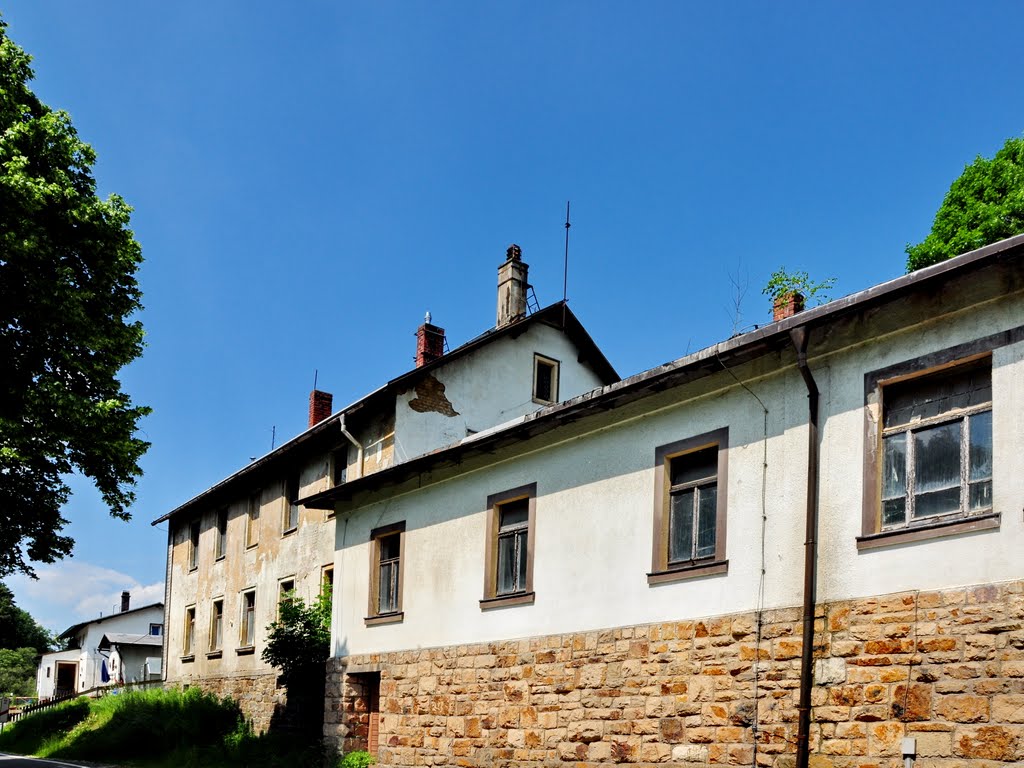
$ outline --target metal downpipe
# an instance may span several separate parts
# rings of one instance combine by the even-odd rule
[[[816,594],[816,575],[819,463],[819,391],[807,363],[806,353],[808,338],[808,328],[801,326],[790,330],[790,336],[797,353],[797,366],[805,383],[808,393],[809,420],[808,425],[808,472],[807,476],[803,624],[799,700],[796,768],[807,768],[809,761],[809,736],[811,716],[811,692],[813,684],[813,655]]]

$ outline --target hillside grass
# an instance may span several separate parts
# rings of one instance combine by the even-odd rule
[[[330,762],[319,743],[306,741],[291,734],[254,734],[235,702],[192,688],[185,691],[156,689],[110,695],[100,699],[78,699],[29,716],[5,728],[0,735],[0,750],[56,759],[81,760],[141,768],[318,768]]]

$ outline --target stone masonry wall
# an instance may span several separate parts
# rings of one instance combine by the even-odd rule
[[[522,768],[570,764],[580,768],[610,764],[739,765],[789,768],[794,764],[801,643],[800,609],[765,611],[759,633],[756,613],[482,644],[347,657],[329,662],[325,730],[327,738],[347,750],[365,745],[366,699],[357,674],[380,670],[380,765],[385,766],[515,766]],[[1024,764],[1024,581],[925,593],[910,592],[819,606],[816,623],[816,661],[811,734],[812,768],[899,768],[902,737],[914,737],[918,746],[915,768],[998,768]]]
[[[285,691],[276,686],[276,674],[246,675],[203,678],[190,681],[182,681],[183,685],[190,685],[215,694],[220,697],[229,696],[237,701],[245,717],[251,721],[255,731],[262,732],[268,730],[276,712],[280,713],[284,708],[286,703]]]

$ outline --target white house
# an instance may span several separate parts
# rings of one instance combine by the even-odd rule
[[[566,763],[590,767],[612,763],[896,768],[907,754],[921,767],[1024,765],[1024,323],[1024,235],[766,325],[660,367],[583,392],[568,392],[478,431],[444,430],[435,415],[421,434],[444,432],[440,446],[425,439],[372,474],[357,473],[297,501],[308,510],[322,509],[335,518],[333,645],[325,735],[346,749],[369,748],[383,765],[539,766]],[[495,345],[487,365],[445,368],[444,392],[487,392],[492,372],[511,351]]]
[[[37,693],[41,700],[81,693],[98,687],[151,679],[151,675],[144,676],[143,666],[148,662],[150,671],[155,667],[159,670],[164,621],[164,603],[156,603],[136,608],[130,608],[130,593],[123,592],[119,612],[73,625],[59,635],[57,639],[67,641],[68,650],[43,654],[37,673]],[[140,648],[146,648],[141,665],[136,663]],[[112,643],[110,638],[119,638]]]

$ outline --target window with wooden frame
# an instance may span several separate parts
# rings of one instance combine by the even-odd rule
[[[220,656],[222,651],[224,604],[223,598],[219,598],[214,600],[211,607],[211,613],[209,643],[209,651],[208,656]]]
[[[543,404],[552,404],[558,401],[559,377],[560,361],[535,353],[534,360],[532,401]]]
[[[321,593],[327,592],[327,594],[331,594],[333,591],[334,579],[334,568],[333,564],[323,566],[321,576]]]
[[[284,507],[283,534],[291,533],[297,529],[299,522],[299,506],[297,501],[300,488],[298,471],[287,478],[284,491]]]
[[[292,600],[295,596],[295,581],[293,576],[279,581],[278,599],[277,608],[277,618],[280,618],[280,609],[283,604]]]
[[[255,589],[249,589],[241,592],[241,605],[239,642],[240,644],[239,651],[247,651],[253,648],[255,644],[256,626],[256,594]]]
[[[261,490],[257,489],[249,495],[247,509],[246,532],[246,548],[257,547],[259,539],[259,526],[261,503]]]
[[[648,575],[649,585],[681,579],[727,572],[726,557],[727,469],[728,429],[724,428],[659,447],[655,450],[655,483],[652,570]]]
[[[194,570],[198,568],[201,521],[197,519],[192,521],[189,526],[189,539],[188,562],[189,570]]]
[[[193,655],[194,651],[193,646],[195,639],[195,630],[196,610],[195,606],[187,606],[185,610],[183,628],[183,632],[182,655],[187,657]]]
[[[481,608],[487,608],[530,603],[534,602],[533,577],[533,557],[535,538],[536,504],[536,482],[489,496],[487,500],[487,547],[485,561],[485,582],[484,597],[481,601]]]
[[[370,588],[367,625],[398,622],[404,618],[402,606],[403,560],[405,541],[405,522],[400,522],[374,529],[370,535],[371,559]]]
[[[976,344],[963,346],[867,375],[867,414],[863,535],[857,539],[861,549],[999,526],[999,515],[993,511],[993,411],[991,354],[983,353],[957,359],[956,353],[976,351]]]
[[[226,556],[227,544],[228,510],[229,509],[225,508],[218,511],[217,516],[217,533],[215,558],[218,560],[222,559]]]

